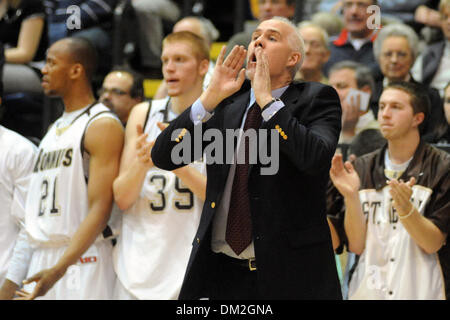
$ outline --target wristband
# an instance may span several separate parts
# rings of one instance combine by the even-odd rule
[[[404,219],[409,218],[407,217],[411,216],[415,209],[414,205],[412,205],[412,208],[408,214],[401,216],[402,215],[398,215],[399,219],[403,220]]]

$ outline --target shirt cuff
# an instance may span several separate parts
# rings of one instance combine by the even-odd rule
[[[200,99],[197,99],[193,104],[191,108],[190,117],[194,125],[200,124],[199,123],[208,121],[212,116],[213,114],[207,111],[202,104]]]
[[[267,122],[268,121],[281,109],[286,105],[280,100],[278,100],[273,103],[266,109],[262,112],[262,116],[264,120],[265,121]]]

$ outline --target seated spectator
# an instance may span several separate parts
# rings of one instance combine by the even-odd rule
[[[345,214],[332,221],[342,237],[346,237],[349,250],[359,256],[356,266],[349,283],[349,299],[391,300],[395,299],[432,300],[448,298],[450,293],[450,244],[448,236],[449,232],[450,188],[450,155],[429,145],[421,140],[419,127],[429,112],[429,102],[426,94],[416,85],[406,82],[390,83],[384,90],[380,99],[378,118],[383,136],[387,139],[387,146],[355,160],[354,164],[347,162],[343,163],[341,155],[334,155],[330,172],[331,180],[345,202]]]
[[[338,38],[330,43],[330,47],[331,53],[330,58],[324,67],[325,75],[328,75],[330,69],[333,64],[345,60],[351,60],[362,63],[370,68],[373,73],[374,80],[378,80],[381,76],[378,65],[373,54],[373,42],[377,36],[378,30],[369,28],[368,20],[372,14],[366,10],[371,5],[376,5],[378,0],[344,0],[342,4],[343,8],[343,14],[344,26]]]
[[[444,39],[433,44],[426,49],[416,60],[411,72],[415,80],[420,81],[418,82],[429,84],[430,86],[439,90],[441,96],[442,98],[444,94],[443,90],[450,78],[450,0],[441,0],[439,7],[441,28],[444,35]]]
[[[328,34],[322,27],[310,22],[303,22],[299,24],[299,31],[304,41],[305,47],[305,56],[301,67],[295,78],[307,81],[314,81],[326,84],[328,83],[328,79],[323,75],[322,70],[324,64],[328,61],[330,54],[328,43]]]
[[[131,0],[131,3],[136,14],[139,26],[139,43],[141,62],[143,68],[160,69],[161,65],[160,57],[161,53],[161,45],[164,35],[164,28],[163,21],[166,20],[173,23],[180,17],[180,9],[177,4],[170,0]]]
[[[259,22],[265,21],[275,16],[284,17],[290,19],[294,16],[295,12],[295,8],[296,0],[258,0],[258,18]],[[251,40],[253,30],[250,30],[237,33],[230,38],[227,45],[226,54],[227,55],[229,54],[235,45],[241,45],[247,48]]]
[[[112,46],[111,33],[113,18],[113,12],[118,0],[104,0],[100,1],[84,0],[52,0],[43,2],[46,8],[48,27],[48,33],[50,45],[59,40],[66,37],[75,37],[84,38],[90,41],[96,48],[98,55],[102,57],[99,61],[99,72],[110,69],[112,56],[111,53]]]
[[[342,128],[339,143],[350,143],[354,137],[363,131],[369,129],[379,129],[379,125],[375,118],[373,113],[369,106],[369,99],[366,99],[367,103],[365,107],[361,105],[364,100],[361,96],[365,93],[371,95],[374,89],[374,81],[369,68],[366,67],[361,64],[351,61],[341,61],[333,66],[330,70],[329,80],[329,84],[335,88],[340,98],[342,109]],[[349,96],[355,92],[354,97]],[[353,89],[360,91],[350,91]]]
[[[131,70],[117,68],[111,71],[104,79],[102,86],[99,90],[98,95],[100,102],[101,102],[112,110],[119,118],[125,127],[130,113],[133,107],[144,100],[143,87],[143,77]]]
[[[418,53],[418,36],[412,28],[403,24],[392,24],[383,28],[374,43],[374,54],[379,63],[384,79],[380,80],[376,83],[376,88],[372,100],[372,106],[375,115],[377,113],[377,102],[384,88],[389,82],[396,81],[406,81],[419,84],[410,74],[410,70]],[[442,107],[442,101],[437,90],[424,85],[420,85],[427,94],[431,103],[431,108],[430,113],[424,122],[422,134],[425,141],[432,141],[435,135],[434,131],[444,119]]]
[[[37,69],[33,69],[32,64],[38,61],[43,61],[45,57],[45,52],[47,45],[47,33],[44,8],[40,0],[0,0],[0,40],[5,46],[5,51],[4,53],[6,61],[3,74],[4,90],[5,94],[20,92],[42,93],[42,89],[40,85],[40,73]]]
[[[211,21],[203,17],[188,16],[182,19],[175,24],[172,31],[173,33],[177,32],[186,31],[190,32],[200,37],[205,40],[209,50],[211,50],[212,43],[219,38],[219,32],[212,23]],[[215,66],[214,62],[210,60],[209,65],[208,71],[204,78],[203,89],[206,89],[209,83]],[[153,98],[156,99],[162,99],[167,96],[167,89],[165,81],[163,81]]]

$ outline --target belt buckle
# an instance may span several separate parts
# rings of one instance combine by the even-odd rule
[[[256,265],[256,263],[255,258],[250,258],[249,260],[248,258],[249,269],[250,271],[254,271],[257,270]]]

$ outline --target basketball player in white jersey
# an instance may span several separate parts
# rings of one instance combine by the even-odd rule
[[[11,262],[15,245],[25,238],[25,247],[26,245],[26,240],[24,232],[19,234],[23,226],[25,201],[28,189],[29,177],[32,171],[37,154],[37,149],[29,140],[10,130],[0,125],[0,201],[1,205],[0,210],[0,300],[9,299],[13,298],[15,290],[24,278],[26,272],[26,268],[21,268]],[[2,84],[0,78],[0,94],[2,94]],[[23,252],[19,245],[17,249]]]
[[[450,290],[450,243],[448,238],[450,222],[450,155],[421,141],[419,127],[429,111],[429,102],[426,96],[412,84],[401,82],[389,84],[384,90],[379,101],[378,120],[380,124],[381,132],[388,142],[386,146],[373,152],[358,158],[353,165],[349,162],[343,163],[341,154],[333,157],[330,175],[333,183],[344,199],[346,208],[343,223],[348,241],[348,249],[360,256],[349,284],[349,299],[391,300],[396,299],[448,299]]]
[[[163,128],[159,123],[165,123],[175,118],[192,104],[201,95],[203,79],[208,69],[209,59],[209,50],[201,38],[189,32],[179,32],[168,35],[163,42],[162,67],[164,78],[167,82],[168,98],[139,104],[133,108],[127,123],[124,149],[121,160],[120,173],[114,184],[115,201],[124,212],[121,233],[114,251],[114,266],[118,278],[115,290],[115,299],[177,299],[188,262],[194,236],[198,226],[206,188],[205,166],[201,163],[196,163],[171,172],[154,167],[150,155],[152,144]]]
[[[39,145],[38,157],[30,181],[30,186],[25,208],[25,228],[33,251],[24,288],[17,293],[27,299],[33,299],[40,296],[45,299],[107,299],[111,298],[115,277],[112,265],[112,243],[107,238],[107,224],[110,214],[113,199],[112,184],[118,173],[124,134],[120,120],[104,105],[96,102],[91,88],[90,81],[95,69],[96,52],[88,41],[83,39],[65,38],[53,44],[48,51],[45,65],[42,70],[42,86],[46,95],[62,97],[65,108],[64,114],[51,127]]]

